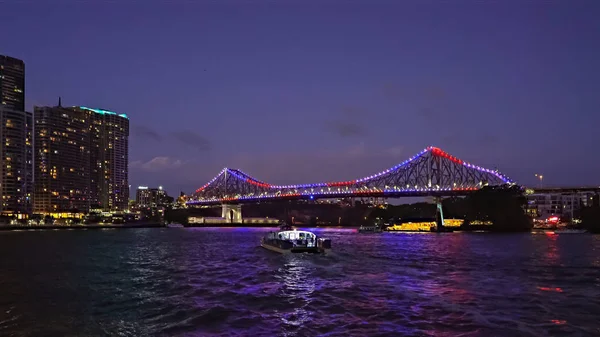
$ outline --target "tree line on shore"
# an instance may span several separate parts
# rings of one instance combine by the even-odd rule
[[[517,186],[501,186],[499,187],[485,187],[464,197],[453,197],[442,200],[442,207],[444,218],[449,219],[465,219],[461,230],[472,230],[485,229],[498,232],[515,232],[530,231],[533,226],[532,220],[525,214],[526,199],[521,188]],[[398,218],[429,217],[435,216],[436,205],[428,203],[417,203],[419,204],[391,206],[385,209],[375,211],[376,216],[386,219],[392,217]],[[491,225],[483,225],[479,223],[487,223]]]

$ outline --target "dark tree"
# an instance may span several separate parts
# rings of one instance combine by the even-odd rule
[[[581,214],[582,226],[590,232],[595,233],[600,233],[600,206],[593,205],[589,207],[585,207],[581,209]]]
[[[532,228],[532,222],[525,212],[525,208],[527,201],[522,189],[518,186],[501,186],[497,187],[485,187],[464,198],[466,204],[463,210],[466,211],[466,222],[478,221],[491,221],[493,224],[491,228],[494,231],[507,232],[530,231]]]
[[[180,224],[187,227],[188,223],[189,211],[186,209],[165,209],[164,219],[166,223],[175,223]]]

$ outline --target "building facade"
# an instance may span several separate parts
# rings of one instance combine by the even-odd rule
[[[157,188],[150,188],[143,186],[139,186],[137,190],[136,197],[136,205],[139,207],[155,207],[162,206],[166,201],[167,194],[161,187]]]
[[[0,55],[0,106],[19,111],[25,111],[25,65],[23,61],[12,57]]]
[[[34,211],[38,213],[54,215],[71,212],[87,213],[91,210],[113,211],[125,211],[128,207],[129,188],[128,181],[128,149],[129,121],[126,115],[103,110],[83,107],[38,107],[34,107],[35,133],[35,178]]]
[[[27,112],[9,109],[0,105],[0,156],[1,160],[0,171],[0,195],[1,199],[0,208],[0,212],[4,215],[27,214],[31,212],[33,190],[32,177],[33,173],[32,132],[33,129],[31,113]]]
[[[551,193],[535,193],[527,194],[527,207],[526,211],[528,215],[535,219],[547,219],[553,217],[557,217],[565,219],[572,219],[577,218],[579,211],[584,207],[588,207],[598,202],[598,195],[594,192],[553,192]]]
[[[61,213],[88,212],[90,208],[90,114],[86,112],[58,106],[59,107],[34,107],[35,133],[35,149],[34,164],[35,170],[34,213],[50,215],[56,215]]]
[[[90,113],[91,145],[91,187],[92,209],[101,209],[105,211],[123,211],[128,209],[129,198],[128,163],[129,118],[125,115],[106,110],[83,107],[76,107],[72,109]]]

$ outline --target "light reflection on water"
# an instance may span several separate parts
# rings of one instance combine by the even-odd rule
[[[343,229],[315,229],[319,234],[333,239],[333,252],[328,256],[300,255],[279,255],[260,248],[257,240],[269,229],[251,228],[195,229],[174,228],[107,231],[51,231],[0,233],[0,335],[111,335],[134,336],[153,335],[176,336],[247,335],[258,336],[399,336],[583,336],[600,334],[597,314],[600,310],[600,237],[589,235],[552,236],[523,234],[501,235],[457,233],[449,234],[418,234],[390,233],[362,235]]]

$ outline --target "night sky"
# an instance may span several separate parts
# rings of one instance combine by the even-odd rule
[[[143,5],[58,1],[1,2],[0,9],[0,54],[21,58],[26,62],[26,97],[28,110],[35,105],[56,105],[60,95],[64,105],[83,105],[126,113],[131,119],[130,158],[130,181],[133,190],[137,185],[163,186],[172,194],[194,191],[226,166],[241,170],[269,183],[304,183],[359,178],[395,165],[431,144],[467,161],[499,170],[521,184],[536,185],[535,173],[545,174],[545,186],[600,185],[600,21],[600,1],[506,1],[502,4],[484,4],[480,1],[386,1],[293,1],[251,2],[241,1],[173,1],[142,1]]]

